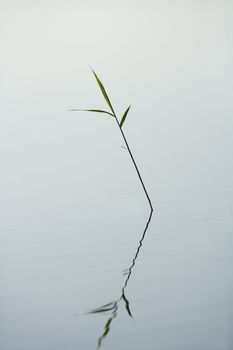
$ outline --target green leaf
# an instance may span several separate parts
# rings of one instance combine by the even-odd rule
[[[129,106],[125,112],[120,122],[120,126],[122,129],[122,127],[124,123],[128,113],[131,106]]]
[[[102,313],[107,312],[113,310],[113,308],[107,308],[103,309],[99,309],[91,310],[89,313],[88,311],[89,314]]]
[[[125,294],[123,292],[122,297],[125,302],[125,306],[128,313],[130,317],[133,317],[130,310],[129,305],[129,303],[126,297],[125,298]]]
[[[115,301],[110,303],[109,303],[101,306],[97,308],[93,309],[88,312],[90,314],[100,313],[104,313],[110,311],[115,310],[116,306],[116,302]]]
[[[104,339],[108,334],[111,328],[111,323],[112,321],[115,317],[115,315],[114,315],[108,319],[104,327],[104,331],[100,338],[98,340],[98,349],[100,348]]]
[[[92,70],[92,71],[96,79],[99,86],[106,101],[113,114],[115,115],[115,113],[111,104],[110,100],[102,83],[97,75],[93,69]]]
[[[95,109],[71,109],[68,111],[81,111],[92,112],[103,113],[107,114],[111,116],[115,116],[111,113],[110,113],[107,111]]]

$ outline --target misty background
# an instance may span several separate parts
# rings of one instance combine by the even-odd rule
[[[233,52],[232,47],[232,1],[178,1],[26,1],[0,0],[0,107],[1,111],[0,126],[0,285],[0,348],[4,350],[50,349],[94,349],[105,322],[105,317],[83,315],[87,310],[113,300],[119,296],[124,279],[121,272],[129,267],[149,213],[148,205],[141,187],[114,120],[104,115],[68,112],[69,108],[107,108],[89,66],[94,69],[102,80],[117,113],[120,117],[130,103],[132,106],[124,125],[124,129],[153,202],[155,213],[127,291],[135,319],[129,319],[124,310],[117,316],[109,336],[103,346],[112,350],[134,348],[222,350],[231,349],[233,342],[231,333],[233,316],[232,249],[233,170],[232,71]]]

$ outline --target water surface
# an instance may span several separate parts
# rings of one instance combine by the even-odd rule
[[[121,136],[111,118],[93,115],[68,113],[66,109],[106,107],[89,69],[89,64],[94,67],[106,85],[116,110],[120,115],[131,102],[132,107],[124,128],[154,205],[155,211],[124,292],[130,308],[131,318],[124,299],[119,302],[116,316],[102,342],[102,349],[230,350],[233,346],[232,331],[233,316],[232,247],[233,168],[232,161],[232,6],[229,1],[153,1],[119,2],[47,1],[9,1],[1,1],[0,22],[1,41],[0,74],[1,115],[0,140],[0,282],[0,349],[5,350],[53,350],[95,349],[112,311],[92,314],[87,313],[119,299],[137,250],[149,215],[149,207],[122,141]]]

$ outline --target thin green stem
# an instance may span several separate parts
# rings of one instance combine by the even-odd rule
[[[116,120],[116,121],[121,133],[130,156],[135,168],[140,181],[143,188],[145,194],[149,203],[149,204],[151,211],[151,216],[153,211],[152,203],[142,178],[135,160],[130,148],[127,140],[121,126],[120,125],[119,121],[115,113],[114,112],[114,116]]]

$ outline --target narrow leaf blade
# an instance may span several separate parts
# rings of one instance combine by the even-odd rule
[[[92,71],[100,88],[103,95],[109,107],[113,114],[115,114],[111,103],[106,91],[102,83],[97,75],[93,69],[92,70]]]
[[[79,111],[94,112],[108,114],[108,115],[112,116],[114,115],[109,112],[104,110],[94,109],[71,109],[68,111]]]
[[[125,294],[123,292],[122,297],[125,303],[125,307],[127,311],[127,312],[131,318],[132,316],[133,318],[131,311],[130,310],[129,303],[126,297],[125,298]]]
[[[111,307],[107,308],[105,308],[92,310],[87,313],[89,314],[104,313],[110,311],[114,309]]]
[[[122,128],[123,125],[126,119],[128,113],[131,106],[129,106],[125,112],[120,122],[120,127]]]
[[[89,314],[102,313],[107,312],[113,310],[115,310],[116,306],[116,302],[114,300],[113,302],[106,304],[94,309],[89,310],[88,313]]]

